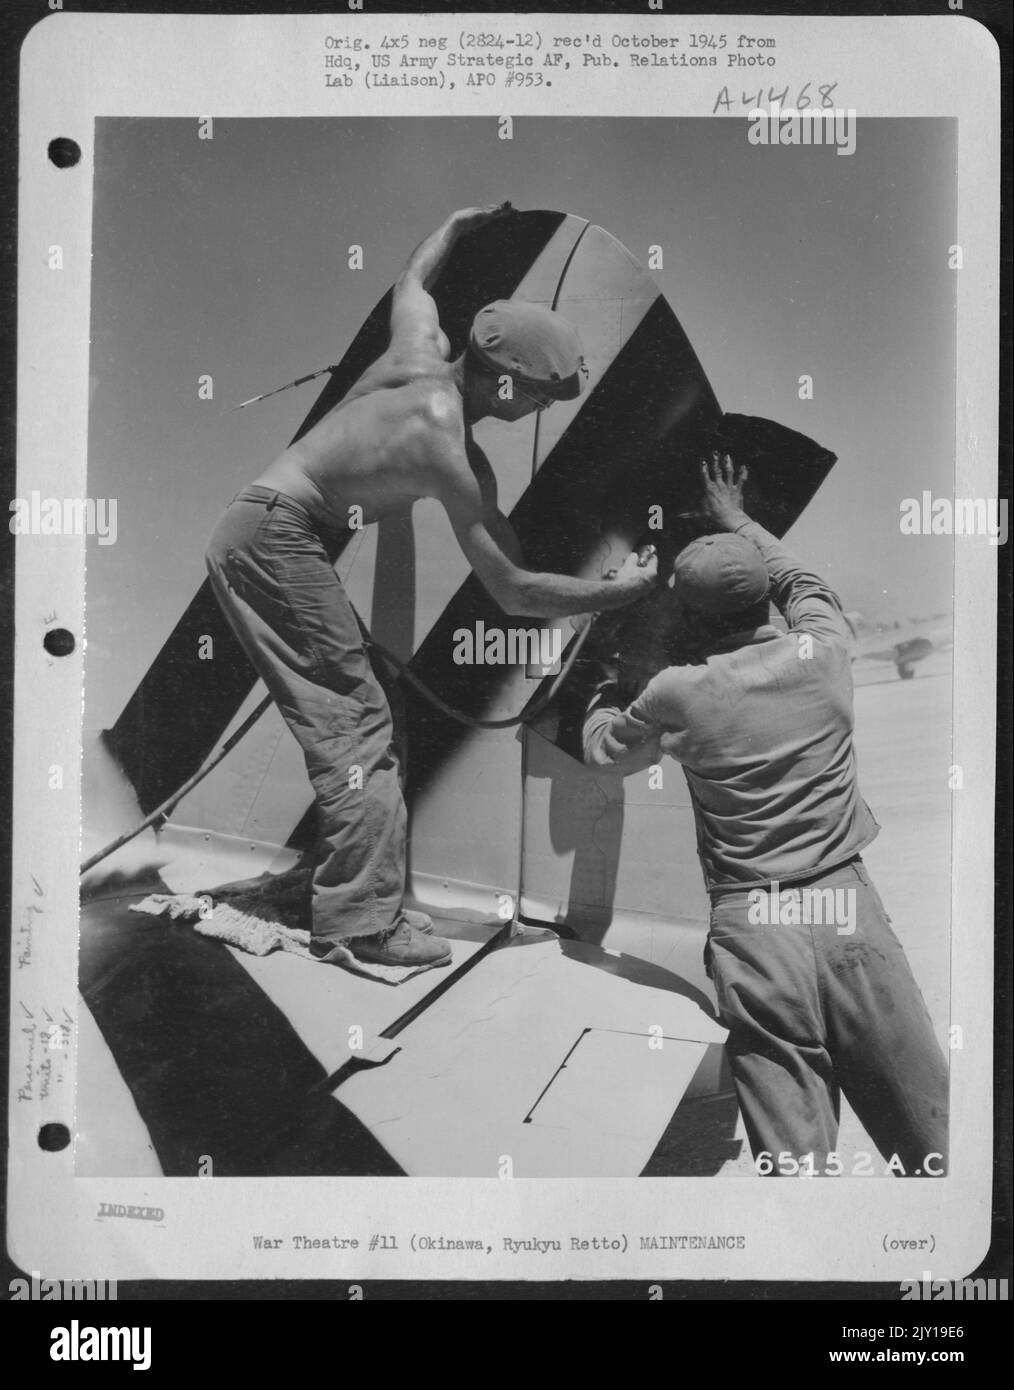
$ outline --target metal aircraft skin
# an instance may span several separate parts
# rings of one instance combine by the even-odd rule
[[[403,707],[407,741],[406,792],[411,818],[408,900],[465,930],[501,931],[506,918],[558,933],[571,971],[591,968],[599,991],[604,970],[616,990],[657,990],[694,1017],[672,1026],[688,1050],[677,1093],[662,1086],[638,1121],[647,1151],[616,1158],[617,1172],[639,1171],[682,1096],[724,1090],[714,1011],[701,957],[708,916],[689,792],[675,763],[648,784],[648,769],[626,776],[585,768],[575,753],[574,725],[581,694],[578,679],[569,697],[528,727],[469,730],[431,708],[405,681],[391,681],[392,704]],[[475,430],[496,468],[502,499],[532,567],[590,577],[648,539],[673,555],[686,540],[691,491],[705,440],[751,453],[751,514],[782,535],[814,496],[836,459],[828,449],[769,421],[723,413],[673,312],[638,262],[602,228],[561,213],[521,213],[509,254],[480,255],[451,266],[445,301],[435,292],[453,352],[481,304],[510,294],[559,307],[581,333],[590,372],[586,395],[523,425]],[[175,892],[194,892],[263,872],[288,869],[312,843],[312,796],[297,746],[271,707],[209,777],[179,802],[168,824],[119,851],[85,878],[87,921],[82,923],[82,992],[126,1077],[121,1051],[134,1045],[116,1022],[124,1005],[109,998],[109,951],[137,947],[137,918],[124,905],[158,879]],[[265,693],[204,586],[189,606],[114,725],[85,757],[85,853],[159,807],[241,723]],[[447,702],[486,719],[517,714],[546,688],[543,670],[453,664],[454,633],[506,621],[467,568],[440,508],[423,501],[409,513],[355,534],[337,558],[337,570],[368,630]],[[207,967],[196,960],[191,992],[216,975],[240,996],[253,985],[273,1002],[329,1078],[335,1074],[334,1039],[321,1033],[320,1020],[348,1015],[378,1038],[400,1023],[406,995],[280,954],[257,959],[198,938],[183,953],[218,951]],[[387,339],[383,300],[360,332],[304,423],[303,431],[334,406]],[[157,1116],[162,1092],[141,1071],[129,1083],[165,1171],[188,1171],[186,1154],[207,1142],[201,1132],[181,1138]],[[411,1041],[456,1012],[455,996],[482,993],[483,963],[431,1005],[399,1037],[406,1074],[413,1066]],[[610,1070],[619,1092],[649,1090],[641,1048],[620,1056],[593,1039],[585,1045],[590,1074]],[[152,972],[139,955],[135,975],[121,971],[122,988],[152,991],[151,1008],[170,1018],[178,1006],[166,971]],[[505,1050],[540,1024],[523,1011],[525,985],[503,1018]],[[452,1158],[422,1150],[415,1132],[405,1134],[399,1159],[437,1173]],[[349,1088],[366,1125],[379,1113],[379,1089],[362,1073]],[[597,1024],[578,1008],[582,991],[568,988],[565,1013],[576,1037]],[[542,937],[525,959],[543,959],[546,982],[562,967]],[[645,533],[649,505],[663,502],[670,533]],[[595,1105],[586,1119],[574,1154],[595,1148]],[[539,1149],[540,1171],[565,1171],[572,1158]],[[199,639],[214,641],[215,662],[193,661]],[[630,632],[650,635],[651,612],[631,619]],[[582,1113],[583,1098],[560,1094],[556,1104]],[[575,635],[568,619],[558,620],[564,651]],[[547,1081],[535,1046],[531,1083]],[[234,1171],[252,1171],[245,1139]],[[491,267],[509,268],[510,283],[490,282]],[[159,1067],[176,1067],[171,1038]]]

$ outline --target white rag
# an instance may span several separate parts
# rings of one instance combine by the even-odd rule
[[[155,893],[130,906],[130,910],[191,922],[198,933],[258,956],[264,956],[276,950],[286,951],[319,964],[309,949],[310,931],[257,915],[226,901],[214,902],[212,894],[167,894]],[[399,984],[428,968],[389,966],[361,961],[346,948],[338,946],[328,963],[388,984]],[[260,906],[261,894],[249,894],[257,897]]]

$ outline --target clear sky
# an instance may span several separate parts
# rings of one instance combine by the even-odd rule
[[[220,511],[287,443],[323,383],[317,382],[234,414],[225,407],[338,359],[417,242],[456,207],[510,200],[519,208],[551,207],[602,224],[646,264],[649,245],[661,245],[665,264],[653,276],[682,323],[724,409],[771,418],[808,434],[840,455],[835,469],[788,539],[799,555],[833,582],[848,607],[901,618],[951,610],[951,540],[899,535],[899,502],[924,490],[954,496],[954,274],[946,260],[954,238],[956,146],[953,122],[925,120],[859,120],[856,154],[842,157],[829,148],[760,148],[747,143],[745,119],[516,119],[513,141],[501,141],[492,120],[215,120],[213,140],[197,139],[197,121],[105,120],[97,123],[88,495],[118,499],[118,543],[88,548],[88,729],[110,725],[204,577],[203,548]],[[214,377],[214,401],[198,400],[197,380],[205,372]],[[364,245],[364,269],[348,269],[347,247]],[[799,400],[798,377],[814,377],[814,400]]]

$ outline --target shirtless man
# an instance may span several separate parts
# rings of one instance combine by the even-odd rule
[[[341,946],[363,961],[422,968],[450,963],[450,945],[428,931],[428,918],[404,910],[406,820],[389,707],[367,658],[356,618],[333,567],[334,541],[358,506],[365,523],[426,497],[442,502],[463,553],[489,593],[507,614],[549,618],[621,607],[647,592],[654,580],[658,562],[629,555],[614,578],[598,582],[527,570],[516,534],[498,508],[495,474],[470,435],[473,423],[488,416],[513,421],[580,393],[582,360],[576,333],[561,317],[540,306],[501,300],[477,313],[467,350],[453,362],[429,291],[457,239],[508,208],[457,211],[415,250],[394,288],[389,346],[336,407],[235,497],[213,533],[206,557],[216,597],[303,751],[317,803],[321,848],[313,878],[311,949],[320,960],[342,959]]]

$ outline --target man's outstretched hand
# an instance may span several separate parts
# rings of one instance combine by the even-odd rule
[[[461,209],[450,214],[443,224],[415,248],[395,288],[395,302],[392,308],[392,343],[406,322],[410,333],[417,332],[421,314],[432,326],[436,319],[436,307],[433,303],[419,304],[417,291],[420,286],[428,293],[432,290],[457,239],[488,222],[514,211],[508,201],[497,205]],[[401,311],[404,305],[408,312]]]
[[[629,593],[628,602],[632,602],[647,595],[654,588],[658,570],[658,556],[655,546],[647,545],[628,554],[620,566],[608,569],[602,575],[603,580],[617,583]],[[599,616],[595,611],[571,616],[571,625],[575,632],[580,632]]]
[[[742,506],[743,489],[748,476],[747,467],[735,464],[729,454],[720,455],[717,451],[712,453],[710,460],[702,460],[700,467],[703,487],[699,513],[703,520],[721,530],[731,530],[749,519]]]
[[[631,600],[644,596],[653,588],[657,577],[658,559],[656,548],[652,545],[646,545],[639,550],[630,552],[619,567],[610,568],[603,575],[604,579],[617,582],[631,590]]]

